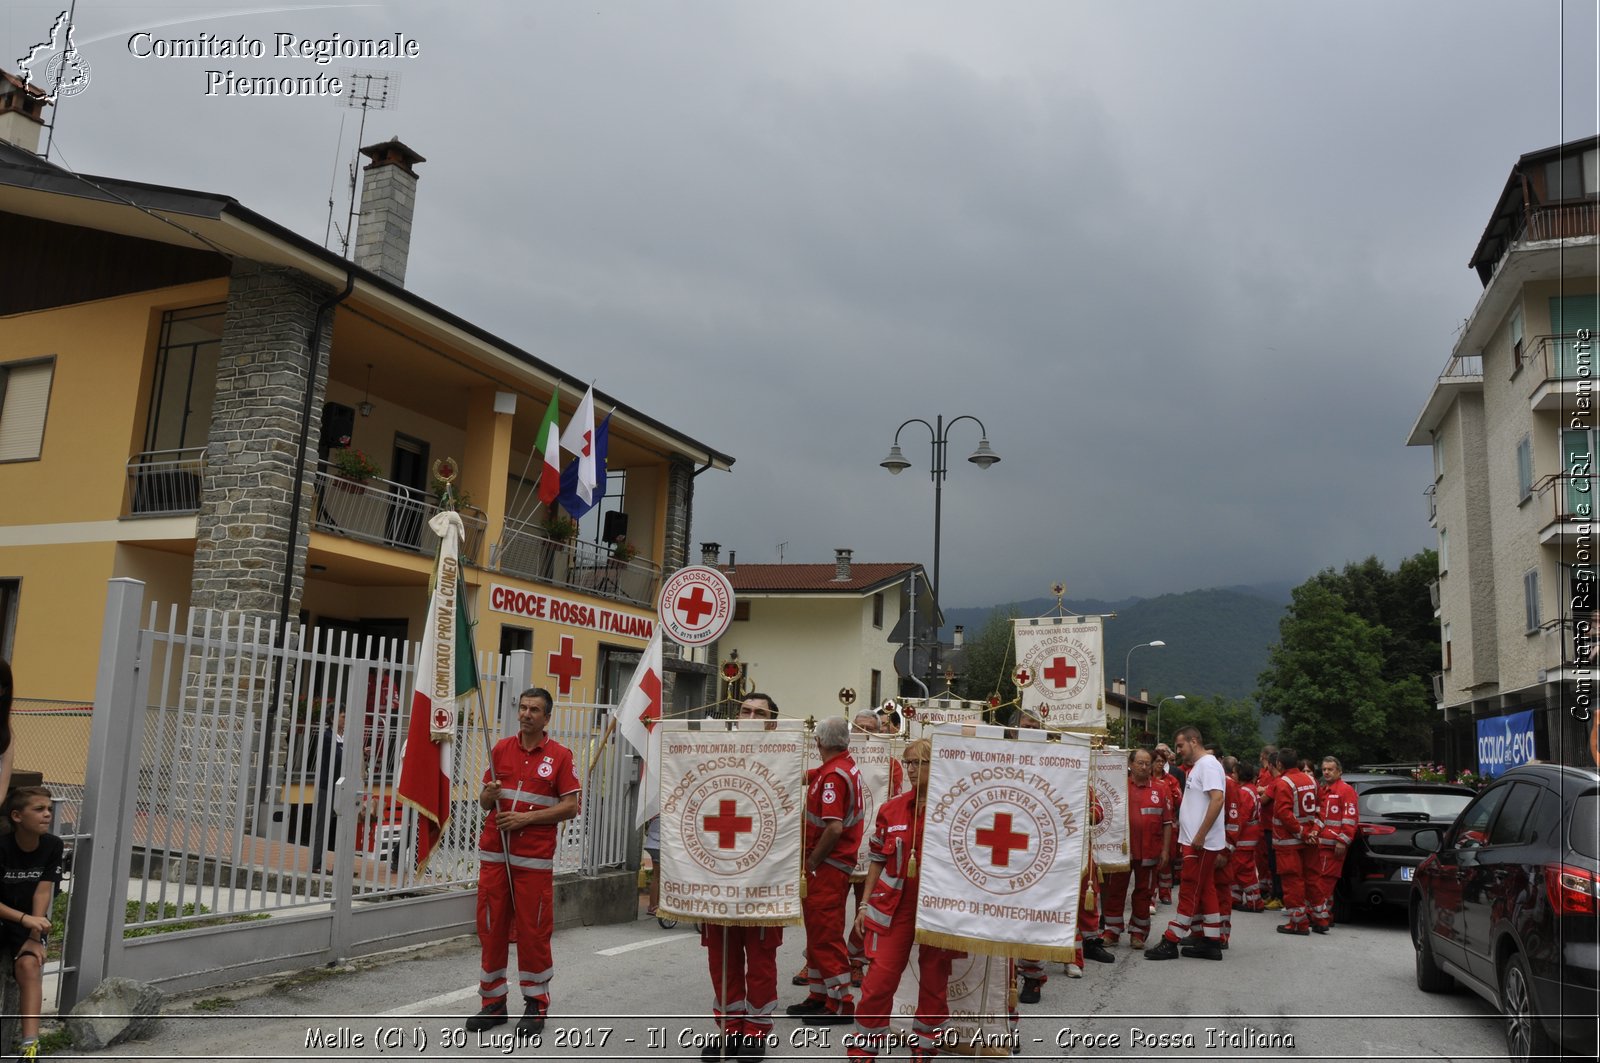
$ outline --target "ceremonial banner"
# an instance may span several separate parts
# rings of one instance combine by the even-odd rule
[[[968,954],[954,959],[948,985],[949,1018],[940,1031],[940,1055],[996,1056],[1009,1059],[1019,1042],[1009,1020],[1010,960],[1000,957]],[[920,979],[916,953],[914,949],[894,996],[891,1020],[893,1027],[909,1030],[914,1024]]]
[[[877,813],[882,804],[905,786],[903,770],[895,770],[906,743],[897,736],[877,736],[852,731],[850,750],[861,778],[863,799],[863,837],[852,878],[865,880],[870,862],[870,839],[875,826]],[[898,780],[899,788],[893,785]]]
[[[1028,682],[1018,682],[1022,711],[1035,713],[1050,729],[1105,730],[1103,643],[1102,620],[1099,616],[1020,618],[1013,620],[1018,675],[1026,673]]]
[[[810,743],[801,721],[777,721],[770,730],[764,721],[669,721],[660,722],[660,836],[662,865],[659,910],[662,915],[696,921],[740,925],[787,925],[801,922],[801,845],[803,818],[803,747]]]
[[[1091,786],[1100,803],[1103,814],[1101,821],[1091,827],[1094,860],[1101,872],[1121,872],[1130,868],[1129,845],[1129,818],[1127,796],[1127,753],[1120,748],[1107,747],[1092,751]]]
[[[999,726],[944,724],[934,731],[916,922],[916,941],[982,954],[1065,961],[1073,960],[1080,882],[1088,836],[1089,738],[1072,732],[1010,731]]]
[[[920,725],[916,730],[907,730],[911,737],[923,737],[930,728],[940,723],[952,722],[977,724],[983,722],[983,713],[987,706],[984,702],[949,698],[925,699],[905,698],[900,701],[903,712],[912,724]]]

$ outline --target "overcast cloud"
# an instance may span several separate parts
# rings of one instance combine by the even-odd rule
[[[954,430],[944,512],[944,601],[952,607],[1032,597],[1064,578],[1073,597],[1117,597],[1303,577],[1374,553],[1391,563],[1434,543],[1423,500],[1431,457],[1401,445],[1481,288],[1466,262],[1518,155],[1596,131],[1596,23],[1593,3],[1454,1],[1401,3],[651,2],[269,5],[78,2],[78,41],[94,79],[61,113],[53,158],[78,170],[219,192],[321,241],[330,183],[355,148],[355,114],[328,101],[206,97],[204,69],[232,67],[244,77],[387,68],[401,73],[397,108],[369,119],[366,143],[397,135],[424,155],[407,286],[738,459],[733,473],[698,478],[694,534],[754,560],[824,561],[845,545],[861,560],[933,560],[928,434],[912,425],[901,441],[915,468],[892,480],[877,464],[905,418],[976,414],[1004,461],[983,473],[962,460],[979,442],[971,423]],[[398,62],[134,59],[126,38],[140,28],[165,36],[274,34],[416,37],[422,56]],[[65,4],[12,3],[0,17],[7,68]]]

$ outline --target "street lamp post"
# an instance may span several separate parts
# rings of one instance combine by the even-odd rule
[[[1161,708],[1167,701],[1186,701],[1186,695],[1181,694],[1162,698],[1157,707],[1156,728],[1155,732],[1158,741],[1160,741],[1161,730],[1160,721]]]
[[[911,466],[898,443],[899,433],[910,424],[917,423],[929,429],[932,442],[932,452],[930,469],[935,491],[934,540],[932,586],[934,601],[942,606],[940,595],[940,562],[942,507],[942,486],[947,473],[947,447],[950,429],[963,420],[970,420],[979,425],[981,435],[978,447],[966,460],[985,470],[1002,459],[991,449],[984,423],[973,415],[959,415],[947,423],[940,414],[933,425],[921,418],[908,419],[896,429],[889,454],[880,464],[895,476]],[[935,672],[939,666],[941,642],[936,636],[934,641],[932,662]]]
[[[1125,658],[1124,682],[1125,686],[1123,714],[1124,722],[1124,737],[1123,748],[1129,748],[1129,729],[1131,718],[1131,705],[1133,685],[1131,681],[1131,656],[1136,649],[1148,647],[1159,648],[1166,646],[1163,640],[1154,640],[1147,643],[1138,644],[1130,648]]]

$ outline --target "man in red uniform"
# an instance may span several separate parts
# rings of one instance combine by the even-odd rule
[[[480,806],[488,813],[479,842],[480,869],[477,902],[477,928],[481,943],[480,1012],[467,1020],[466,1029],[475,1033],[507,1022],[509,940],[515,921],[520,985],[525,1011],[517,1026],[518,1035],[529,1036],[542,1032],[549,1005],[548,986],[553,974],[551,939],[553,928],[553,867],[561,823],[579,814],[581,788],[568,750],[546,735],[553,699],[547,690],[532,687],[518,698],[519,733],[494,745],[479,797]]]
[[[864,949],[864,935],[856,929],[853,919],[847,943],[852,974],[852,986],[860,987],[867,962]],[[877,711],[863,710],[855,715],[852,725],[852,733],[871,735],[882,733],[882,719]],[[881,796],[877,802],[880,806],[889,797],[899,794],[905,785],[902,763],[898,759],[889,762],[890,774],[888,793]],[[858,913],[865,901],[865,877],[852,875],[852,887]],[[809,984],[809,966],[803,968],[796,984]],[[858,867],[860,863],[860,853],[858,849]]]
[[[1221,919],[1216,896],[1216,863],[1225,857],[1226,845],[1224,811],[1226,782],[1220,763],[1202,748],[1200,731],[1192,725],[1179,729],[1175,739],[1177,752],[1189,767],[1183,801],[1179,811],[1179,841],[1183,856],[1177,909],[1159,944],[1144,953],[1148,960],[1170,960],[1182,955],[1221,961]],[[1191,933],[1197,919],[1203,929],[1197,938]]]
[[[1262,826],[1265,844],[1259,846],[1257,852],[1257,871],[1264,902],[1264,910],[1278,910],[1282,909],[1281,890],[1277,882],[1276,862],[1269,836],[1265,837],[1269,832],[1271,819],[1271,791],[1276,778],[1273,761],[1278,748],[1274,745],[1264,745],[1260,754],[1260,766],[1255,785],[1258,804],[1257,815]]]
[[[1333,894],[1341,874],[1345,855],[1359,828],[1358,798],[1353,788],[1342,780],[1342,764],[1336,757],[1326,756],[1321,765],[1323,784],[1319,795],[1320,803],[1318,842],[1315,851],[1315,868],[1306,875],[1312,932],[1325,933],[1333,926],[1332,906]]]
[[[1172,750],[1163,742],[1156,746],[1154,769],[1156,779],[1166,790],[1175,822],[1182,801],[1184,788],[1182,776],[1172,769],[1174,757]],[[1168,848],[1168,863],[1166,869],[1158,868],[1157,878],[1159,899],[1162,904],[1171,904],[1174,868],[1173,863],[1178,857],[1178,843],[1175,831]]]
[[[863,801],[860,774],[849,752],[849,725],[842,717],[828,717],[816,725],[815,739],[822,762],[809,784],[806,800],[804,837],[806,888],[803,900],[810,989],[808,999],[785,1010],[810,1025],[842,1025],[853,1021],[850,960],[844,937],[845,906],[863,830]]]
[[[1306,851],[1307,844],[1316,841],[1317,792],[1315,783],[1298,768],[1298,759],[1294,750],[1286,747],[1274,754],[1275,780],[1271,789],[1271,835],[1277,870],[1283,893],[1283,907],[1289,922],[1276,928],[1279,933],[1310,936],[1305,897],[1305,879],[1309,863]]]
[[[1137,748],[1129,753],[1130,775],[1127,786],[1129,845],[1129,870],[1108,874],[1102,890],[1104,900],[1105,944],[1116,945],[1124,928],[1123,911],[1130,883],[1132,887],[1132,909],[1127,926],[1133,950],[1142,950],[1149,935],[1156,873],[1169,862],[1168,850],[1174,829],[1174,821],[1166,787],[1152,778],[1153,756],[1149,750]]]
[[[1207,741],[1205,748],[1223,767],[1225,790],[1224,806],[1226,858],[1218,858],[1215,870],[1215,884],[1220,922],[1220,949],[1230,948],[1233,901],[1232,885],[1236,872],[1234,864],[1237,858],[1241,804],[1238,782],[1228,769],[1228,764],[1234,758],[1223,756],[1219,744]]]
[[[702,944],[706,947],[708,964],[714,995],[714,1015],[721,1032],[704,1046],[701,1057],[703,1063],[724,1059],[758,1060],[764,1057],[772,1031],[772,1013],[777,997],[776,954],[782,942],[782,928],[707,923],[701,925]],[[771,697],[763,693],[751,693],[742,700],[738,716],[740,727],[755,727],[754,721],[766,721],[769,728],[776,726],[778,707]]]
[[[848,1059],[874,1060],[885,1046],[893,999],[913,947],[918,875],[931,748],[929,740],[919,739],[907,744],[903,760],[913,787],[880,807],[871,842],[867,905],[857,912],[856,926],[865,929],[871,962],[865,977],[854,1030],[846,1039]],[[947,992],[952,960],[963,953],[923,944],[918,947],[918,997],[913,1027],[908,1039],[912,1060],[926,1060],[938,1055],[937,1033],[950,1015]]]
[[[1239,814],[1239,828],[1237,850],[1233,863],[1235,874],[1230,890],[1236,910],[1258,912],[1263,911],[1258,874],[1257,853],[1260,848],[1261,826],[1258,816],[1258,797],[1254,785],[1240,778],[1241,767],[1235,758],[1227,758],[1223,765],[1238,786]]]

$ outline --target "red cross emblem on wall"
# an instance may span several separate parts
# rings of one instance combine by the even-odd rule
[[[714,607],[704,587],[696,586],[689,594],[679,597],[674,605],[675,611],[684,618],[690,628],[700,626],[702,617],[714,611]]]
[[[1008,867],[1011,850],[1026,850],[1030,835],[1012,831],[1012,813],[996,813],[991,827],[979,829],[975,835],[976,845],[991,848],[991,864],[995,867]]]
[[[560,637],[560,650],[548,654],[548,674],[557,679],[558,694],[563,695],[570,695],[573,680],[581,676],[583,672],[582,657],[574,653],[574,638],[564,635]]]

